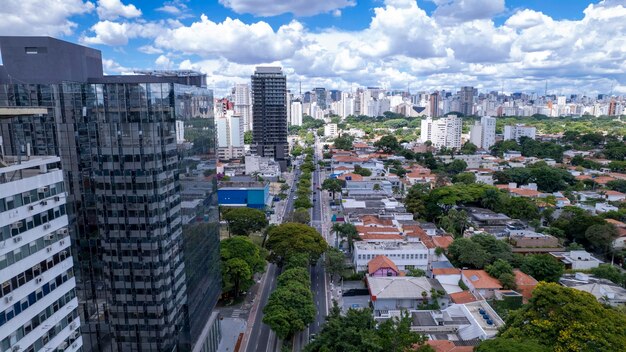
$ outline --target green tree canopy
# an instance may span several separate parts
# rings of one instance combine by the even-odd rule
[[[265,246],[271,251],[269,260],[281,264],[291,256],[298,253],[306,253],[312,263],[317,261],[321,255],[327,249],[327,244],[323,237],[313,228],[307,225],[295,223],[284,223],[271,229]]]
[[[370,176],[372,175],[372,171],[367,168],[362,167],[359,165],[355,165],[354,169],[354,173],[365,177]]]
[[[316,310],[311,290],[307,286],[294,282],[289,282],[288,284],[278,287],[270,296],[266,305],[263,309],[263,322],[269,326],[281,339],[286,339],[290,337],[295,333],[302,330],[309,324],[314,321]]]
[[[520,268],[523,272],[533,277],[539,281],[558,282],[564,271],[564,265],[549,254],[537,254],[535,255],[531,255],[524,257],[523,261]]]
[[[295,268],[291,268],[283,271],[279,276],[277,280],[277,285],[281,286],[285,286],[291,282],[295,282],[300,284],[306,287],[310,287],[311,281],[310,277],[309,272],[307,268],[301,267],[297,267]]]
[[[524,339],[496,338],[495,339],[485,340],[476,347],[475,352],[549,352],[553,352],[550,348],[541,344],[536,341]]]
[[[338,149],[347,150],[351,150],[353,146],[354,138],[353,136],[346,134],[344,134],[334,139],[334,147]]]
[[[515,311],[511,312],[506,324],[496,340],[500,338],[537,341],[554,351],[561,352],[572,351],[622,351],[626,343],[626,315],[603,306],[591,294],[552,283],[541,283],[533,290],[533,295],[528,304]]]
[[[335,178],[333,179],[328,178],[330,179],[325,179],[322,184],[322,189],[326,190],[332,193],[333,199],[335,198],[335,193],[337,192],[341,192],[342,188],[343,185],[341,180]]]
[[[610,264],[602,264],[597,267],[590,270],[592,274],[597,277],[606,279],[611,281],[623,287],[626,283],[626,273],[622,273],[620,269]]]
[[[230,232],[235,235],[248,235],[251,233],[259,231],[268,225],[268,221],[264,212],[257,209],[244,207],[240,208],[227,209],[223,217],[228,223],[229,229]]]
[[[472,154],[476,153],[476,152],[478,148],[477,146],[470,142],[465,142],[461,148],[460,152],[463,154],[471,155]]]
[[[336,248],[332,247],[327,249],[325,257],[325,263],[324,263],[327,273],[333,278],[342,274],[347,267],[345,263],[345,256],[343,252]]]
[[[395,136],[390,135],[386,135],[381,138],[381,139],[374,143],[374,146],[380,150],[381,150],[386,153],[393,153],[397,152],[402,149],[402,147],[399,143]]]
[[[259,247],[253,243],[249,238],[240,236],[226,239],[220,242],[220,253],[222,269],[222,283],[224,292],[232,292],[237,297],[241,291],[247,290],[254,282],[253,275],[264,270],[265,265],[265,261],[262,257]]]
[[[288,221],[291,222],[299,223],[303,224],[308,224],[310,221],[310,213],[308,209],[300,208],[298,208],[288,215]]]
[[[448,248],[449,259],[458,267],[467,267],[475,269],[481,269],[489,262],[489,254],[478,243],[466,238],[457,238],[452,242]]]
[[[452,181],[453,183],[457,183],[472,184],[476,182],[476,176],[474,173],[470,172],[462,172],[458,174],[453,176]]]

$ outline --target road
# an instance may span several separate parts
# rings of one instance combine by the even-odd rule
[[[311,286],[313,294],[313,298],[316,305],[316,313],[315,320],[303,332],[296,335],[294,339],[294,351],[299,351],[308,343],[310,334],[318,334],[322,327],[328,314],[328,300],[327,295],[328,291],[327,280],[323,258],[321,258],[316,265],[310,268],[311,282]],[[312,176],[313,200],[313,207],[311,211],[311,226],[324,236],[325,232],[323,218],[323,206],[321,192],[316,188],[321,187],[322,180],[320,172],[318,169],[317,163],[321,154],[321,149],[318,150],[318,141],[316,136],[314,163],[316,166]]]
[[[270,327],[262,322],[263,316],[262,310],[265,306],[271,293],[276,287],[276,280],[280,272],[276,266],[270,263],[264,278],[266,281],[259,296],[255,299],[260,299],[257,312],[253,322],[253,326],[248,339],[246,351],[251,352],[269,352],[280,351],[281,347],[275,334]],[[286,206],[282,215],[278,222],[281,223],[284,218],[293,211],[295,193],[290,193],[288,197]],[[294,192],[301,171],[296,170],[294,174],[294,180],[290,192]]]

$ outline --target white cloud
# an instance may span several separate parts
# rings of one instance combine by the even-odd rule
[[[101,20],[114,20],[120,17],[129,18],[135,18],[141,16],[142,12],[135,5],[131,4],[125,5],[119,0],[98,0],[97,14]]]
[[[434,0],[438,7],[434,12],[434,17],[443,23],[455,23],[474,20],[477,19],[489,19],[498,14],[502,13],[505,9],[504,0]]]
[[[117,62],[111,59],[103,59],[103,69],[105,74],[120,74],[127,73],[132,71],[132,69],[125,67],[121,65]]]
[[[525,10],[518,11],[513,15],[506,20],[505,25],[512,28],[520,29],[524,29],[548,23],[552,21],[552,19],[541,12],[536,11],[528,9],[523,9]]]
[[[139,46],[138,51],[139,51],[146,54],[162,54],[163,52],[164,51],[151,45],[145,45],[140,47]]]
[[[275,32],[270,25],[262,21],[250,24],[246,24],[238,19],[226,18],[222,23],[217,23],[210,20],[203,13],[200,22],[195,22],[188,26],[183,26],[162,31],[156,39],[155,44],[159,47],[166,49],[179,51],[188,54],[195,54],[205,57],[220,56],[238,63],[252,63],[269,62],[284,59],[292,56],[301,45],[303,27],[297,20],[279,27]]]
[[[76,23],[70,20],[71,17],[91,12],[94,8],[94,4],[88,1],[76,0],[49,0],[45,1],[33,0],[19,0],[17,1],[2,1],[0,8],[0,35],[45,35],[56,36],[63,35],[68,36],[72,34],[77,25]]]
[[[219,0],[220,4],[240,14],[247,13],[257,16],[274,16],[286,13],[291,13],[297,16],[310,16],[319,14],[332,12],[334,10],[356,5],[356,0],[320,0],[316,1],[304,0],[274,0],[270,1],[266,0]]]
[[[155,66],[156,64],[157,68],[169,69],[172,67],[173,63],[168,57],[164,55],[160,55],[155,61]]]
[[[106,20],[98,22],[89,29],[94,32],[95,36],[90,37],[84,35],[80,38],[80,42],[89,45],[100,44],[114,46],[126,45],[130,39],[139,38],[155,38],[167,25],[174,26],[178,23],[174,21],[168,21],[141,23],[137,22],[115,22]]]
[[[181,12],[181,10],[175,6],[171,5],[165,5],[155,10],[163,12],[173,15],[179,15]]]

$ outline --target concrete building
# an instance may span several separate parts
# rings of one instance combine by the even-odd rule
[[[338,136],[338,131],[337,124],[329,123],[325,125],[324,126],[324,136],[327,137],[333,137],[333,138]]]
[[[269,182],[248,182],[226,181],[222,181],[219,186],[218,191],[218,202],[220,206],[231,207],[246,207],[260,209],[264,209],[269,206],[271,200],[269,190]]]
[[[416,309],[436,302],[441,307],[447,307],[449,303],[449,298],[437,280],[424,277],[398,276],[367,276],[366,280],[370,294],[371,303],[373,307],[373,313],[375,318],[379,318],[390,317],[389,311],[403,311]]]
[[[71,242],[68,231],[68,220],[66,204],[67,195],[64,188],[63,173],[60,168],[60,158],[55,156],[28,157],[29,152],[19,156],[0,156],[0,285],[0,349],[4,351],[37,351],[46,350],[81,351],[83,342],[80,333],[80,321],[72,256],[70,252]]]
[[[233,110],[228,110],[224,117],[216,117],[215,120],[217,135],[218,158],[221,160],[226,160],[237,159],[243,157],[245,153],[244,146],[244,121],[242,116],[233,114]]]
[[[565,265],[566,269],[579,270],[586,270],[598,267],[598,266],[604,262],[594,257],[589,253],[583,250],[574,250],[567,252],[550,252],[550,254]]]
[[[461,149],[462,119],[453,114],[446,117],[434,120],[429,117],[421,121],[421,132],[420,141],[424,143],[429,140],[434,146],[438,148],[444,147]]]
[[[283,73],[281,67],[257,67],[254,74],[251,78],[252,82],[253,110],[253,142],[251,146],[252,153],[263,157],[270,157],[275,159],[280,165],[282,170],[286,170],[289,157],[288,151],[287,132],[286,77]]]
[[[235,113],[242,117],[243,121],[244,128],[244,132],[252,130],[252,106],[251,101],[250,86],[247,84],[236,84],[233,90],[234,100],[234,109]]]
[[[476,121],[475,125],[471,126],[470,135],[470,142],[480,148],[487,150],[495,144],[496,130],[496,119],[492,117],[487,116],[483,116],[480,121],[481,122]]]
[[[458,94],[459,96],[460,112],[465,116],[469,116],[474,115],[473,106],[474,108],[474,99],[475,89],[470,86],[462,86]]]
[[[381,243],[360,241],[354,243],[353,258],[353,262],[357,271],[366,271],[370,260],[380,255],[384,255],[395,263],[399,270],[404,271],[414,268],[423,270],[427,270],[429,259],[428,250],[423,243],[417,242],[394,241],[392,242],[379,242]]]
[[[514,140],[518,141],[522,137],[527,137],[532,139],[536,139],[536,127],[518,124],[510,126],[511,125],[504,126],[504,140]]]
[[[290,112],[291,110],[290,117],[290,125],[293,126],[301,126],[302,124],[303,113],[302,104],[300,101],[294,101],[291,103]]]
[[[191,349],[204,343],[201,338],[221,289],[219,266],[219,238],[216,230],[210,230],[203,239],[187,237],[182,228],[180,204],[179,158],[176,140],[176,121],[199,117],[212,118],[213,93],[205,88],[205,75],[189,71],[153,71],[135,75],[103,76],[100,51],[47,37],[0,37],[0,48],[3,64],[0,68],[0,106],[19,106],[45,109],[47,113],[30,116],[17,116],[10,124],[0,120],[0,133],[4,140],[4,149],[7,154],[21,151],[24,145],[30,144],[32,156],[59,155],[64,175],[70,236],[75,246],[78,305],[84,350],[126,351]],[[207,196],[207,204],[214,204],[212,213],[207,215],[211,222],[217,223],[216,196]],[[214,140],[205,151],[209,157],[215,159]],[[7,134],[19,135],[20,139],[4,138]],[[212,139],[215,132],[211,129],[206,135]]]
[[[314,88],[314,91],[316,99],[317,106],[322,110],[326,110],[327,108],[327,92],[325,88]]]

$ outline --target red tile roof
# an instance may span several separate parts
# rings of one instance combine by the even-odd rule
[[[347,173],[339,176],[337,178],[341,180],[346,180],[347,177],[350,177],[352,181],[361,181],[363,180],[363,176],[353,173]]]
[[[515,282],[517,287],[517,291],[522,294],[525,301],[529,300],[532,296],[532,292],[539,282],[531,276],[526,274],[522,272],[518,269],[514,269],[515,278]]]
[[[368,274],[372,274],[381,269],[385,269],[386,268],[391,269],[398,273],[400,272],[394,262],[387,257],[383,255],[379,255],[371,259],[368,263]]]
[[[430,340],[425,342],[432,347],[437,352],[472,352],[475,348],[472,346],[456,346],[452,341],[446,340]]]
[[[451,301],[457,304],[462,304],[474,302],[479,300],[469,291],[462,291],[460,292],[449,294]]]
[[[460,275],[461,271],[460,269],[454,268],[433,268],[432,271],[433,275]]]
[[[396,227],[386,226],[370,226],[356,225],[355,227],[358,233],[361,234],[400,234],[400,232]]]
[[[440,247],[446,250],[449,246],[454,240],[455,239],[451,236],[433,236],[432,239],[436,247]]]
[[[463,270],[462,274],[475,288],[480,289],[501,289],[502,287],[501,283],[496,279],[492,277],[484,270]]]
[[[363,223],[363,225],[368,225],[375,224],[380,225],[391,226],[394,222],[390,219],[381,219],[377,216],[373,215],[365,215],[360,218],[360,219]]]
[[[525,197],[535,198],[540,196],[541,194],[542,193],[535,190],[527,189],[513,188],[515,189],[509,189],[509,192],[520,196]]]
[[[401,235],[397,234],[383,234],[377,233],[379,234],[366,234],[360,235],[360,238],[365,241],[370,240],[374,241],[375,240],[402,240],[404,239]]]

